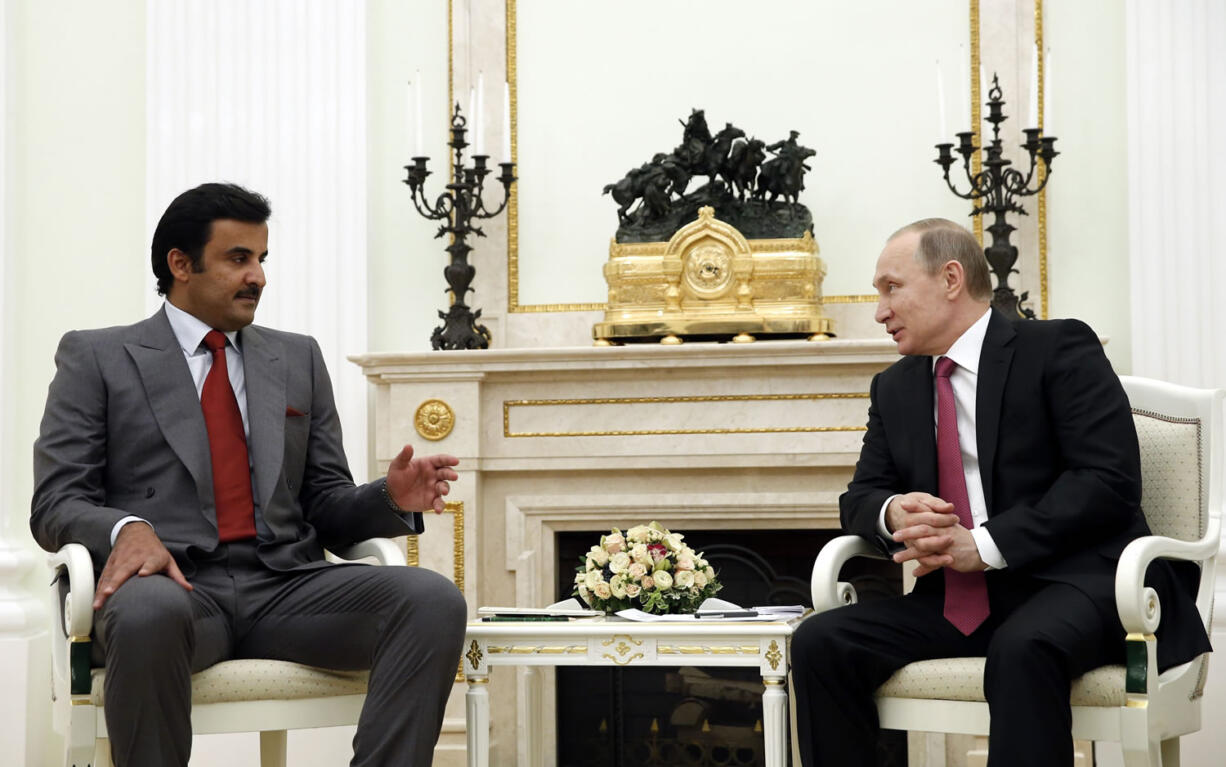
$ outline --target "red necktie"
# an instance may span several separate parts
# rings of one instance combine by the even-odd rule
[[[941,498],[953,504],[961,524],[969,530],[974,527],[966,485],[958,433],[956,407],[950,376],[957,365],[951,358],[941,357],[935,367],[937,398],[938,493]],[[944,616],[964,635],[969,635],[982,624],[989,614],[989,603],[984,572],[961,573],[947,566],[944,570],[945,584]]]
[[[229,379],[226,357],[226,337],[220,331],[212,330],[205,335],[204,342],[213,355],[212,365],[206,377],[201,394],[201,405],[208,434],[212,470],[216,517],[220,542],[226,542],[255,536],[251,474],[243,423],[237,400]]]

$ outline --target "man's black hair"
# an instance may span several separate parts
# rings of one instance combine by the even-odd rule
[[[167,263],[167,256],[171,250],[177,249],[189,255],[195,272],[203,271],[203,251],[212,234],[212,223],[217,220],[227,219],[256,224],[266,222],[271,214],[269,201],[261,195],[231,183],[206,183],[184,192],[174,199],[163,214],[153,234],[151,253],[152,270],[157,280],[157,293],[167,295],[174,279]]]

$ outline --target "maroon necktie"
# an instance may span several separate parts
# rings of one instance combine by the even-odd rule
[[[201,394],[201,405],[208,434],[219,542],[226,542],[255,536],[251,474],[243,423],[237,400],[229,379],[226,355],[226,337],[219,331],[210,329],[203,341],[213,355],[212,365],[206,377]]]
[[[953,504],[960,522],[968,531],[974,527],[966,484],[958,433],[956,407],[950,376],[957,365],[951,358],[943,357],[936,362],[938,482],[938,493],[941,498]],[[989,603],[984,572],[961,573],[947,566],[944,570],[945,586],[944,617],[965,635],[969,635],[982,624],[989,614]]]

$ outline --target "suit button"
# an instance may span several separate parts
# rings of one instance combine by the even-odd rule
[[[149,486],[146,491],[146,498],[150,498],[154,497],[155,493],[155,488]]]

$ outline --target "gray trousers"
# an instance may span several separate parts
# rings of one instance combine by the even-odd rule
[[[213,559],[200,563],[189,592],[164,575],[130,578],[107,600],[96,619],[96,636],[106,658],[105,711],[113,761],[119,767],[187,765],[191,747],[190,675],[225,659],[269,658],[340,670],[370,669],[369,688],[354,740],[353,765],[415,767],[430,765],[462,648],[467,610],[462,595],[452,583],[433,571],[412,567],[336,566],[286,573],[269,570],[257,559],[253,541],[222,545]]]

